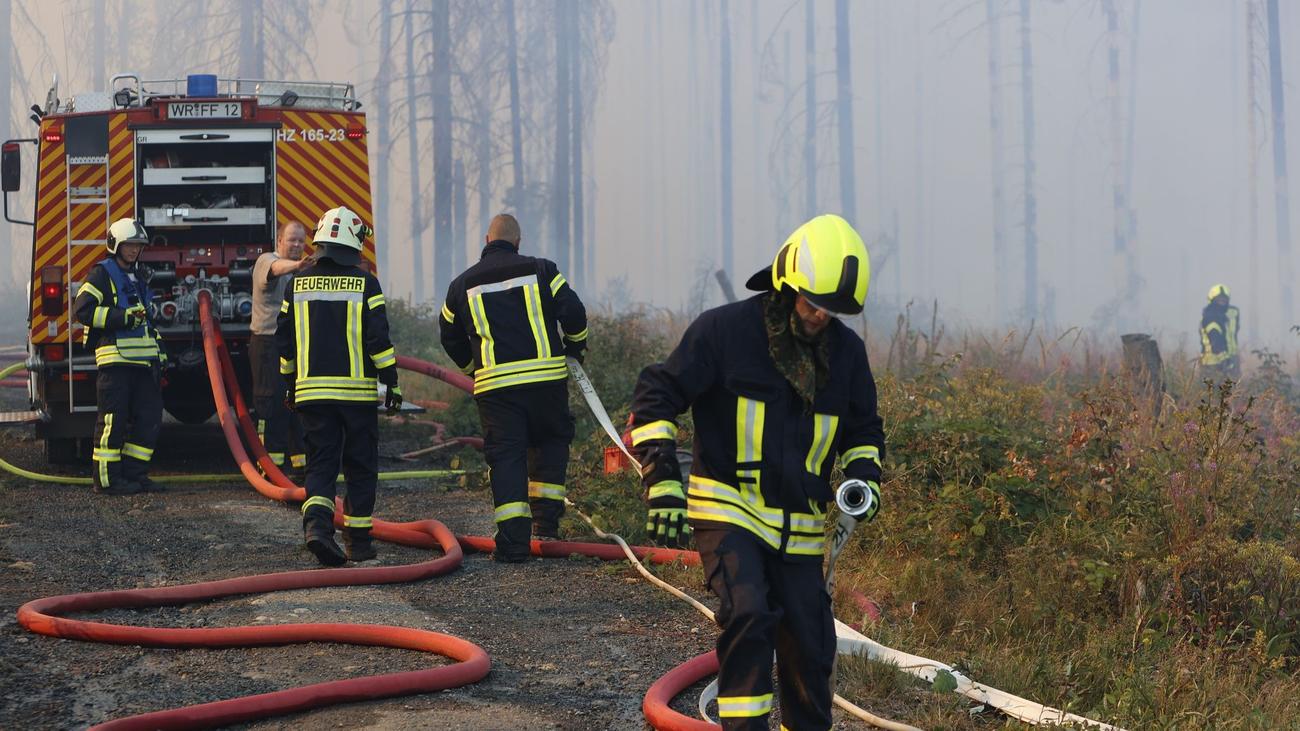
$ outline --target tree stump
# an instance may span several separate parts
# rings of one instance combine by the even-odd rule
[[[1134,333],[1121,335],[1123,347],[1124,372],[1136,395],[1150,404],[1150,412],[1153,418],[1158,418],[1162,407],[1164,390],[1163,365],[1157,342],[1146,334]]]

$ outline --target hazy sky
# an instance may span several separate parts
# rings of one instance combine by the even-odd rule
[[[994,275],[1001,267],[1013,307],[1022,302],[1023,184],[1019,0],[1000,0],[1003,140],[1007,261],[993,261],[989,60],[985,3],[962,0],[852,0],[850,4],[857,226],[871,245],[896,226],[902,254],[886,257],[877,249],[868,308],[891,311],[899,302],[936,300],[953,325],[994,324]],[[1128,54],[1136,0],[1115,0],[1121,17],[1121,93],[1127,123],[1128,73],[1137,72],[1132,205],[1137,215],[1136,263],[1145,286],[1128,322],[1161,335],[1167,346],[1190,345],[1208,286],[1226,282],[1243,310],[1247,344],[1290,345],[1300,313],[1279,313],[1271,134],[1265,35],[1259,33],[1258,281],[1250,281],[1245,0],[1141,0],[1135,68]],[[719,302],[716,284],[703,278],[719,261],[719,2],[612,0],[616,24],[589,131],[588,173],[596,274],[589,300],[600,296],[681,308],[703,287],[710,305]],[[1099,0],[1031,0],[1041,304],[1053,303],[1056,326],[1093,325],[1098,310],[1114,299],[1121,278],[1113,250],[1112,154],[1105,17]],[[834,1],[816,2],[814,58],[820,115],[817,211],[806,210],[803,187],[805,16],[804,0],[731,0],[735,182],[735,284],[769,260],[785,235],[813,212],[840,212],[835,101]],[[375,75],[375,2],[330,3],[320,22],[314,76],[368,84]],[[1300,5],[1283,1],[1281,17],[1291,170],[1300,169]],[[385,282],[395,294],[411,291],[405,236],[404,165],[395,160],[389,245],[393,262]],[[78,31],[72,4],[44,3],[33,8],[53,44]],[[87,69],[56,53],[63,88],[86,85]],[[1291,184],[1292,250],[1300,246],[1300,211]],[[484,223],[471,226],[466,247],[473,260]],[[18,231],[19,250],[26,250],[29,233]],[[43,96],[46,78],[29,82]],[[268,45],[309,41],[268,38]]]

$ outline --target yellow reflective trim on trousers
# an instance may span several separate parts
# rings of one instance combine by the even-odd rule
[[[453,311],[451,311],[445,302],[440,312],[442,316],[449,324],[455,323],[455,316]]]
[[[265,445],[266,419],[259,419],[257,422],[257,432],[260,442]]]
[[[739,490],[727,485],[691,474],[688,480],[688,497],[697,497],[718,502],[732,504],[744,510],[770,528],[780,529],[784,522],[784,511],[778,508],[767,507],[764,503],[747,501]]]
[[[291,466],[297,468],[305,467],[307,462],[306,455],[304,454],[294,454],[290,456]]]
[[[563,500],[566,495],[566,489],[565,485],[536,481],[529,481],[528,486],[528,494],[530,498],[535,498],[557,500]]]
[[[333,514],[335,507],[334,501],[328,498],[321,496],[311,496],[302,505],[302,512],[305,513],[310,507],[322,507],[327,509]]]
[[[344,527],[351,528],[373,528],[373,520],[372,516],[349,516],[344,514]]]
[[[475,329],[480,337],[480,361],[484,369],[493,367],[495,363],[493,348],[493,342],[489,323],[484,309],[482,294],[469,298],[469,308]]]
[[[304,365],[296,371],[299,378],[307,377],[310,361],[310,319],[308,301],[294,301],[294,321],[296,348],[296,360]]]
[[[121,450],[115,449],[105,449],[95,448],[92,453],[92,459],[99,461],[120,461],[121,457]]]
[[[128,442],[123,444],[121,452],[125,456],[133,458],[142,461],[150,461],[154,453],[154,450],[146,447]]]
[[[875,463],[877,467],[881,467],[881,462],[879,456],[879,448],[875,446],[867,445],[853,447],[843,452],[840,458],[841,468],[846,468],[849,463],[857,459],[867,459]]]
[[[542,312],[539,291],[536,283],[523,286],[523,294],[530,326],[535,342],[535,350],[539,359],[550,357],[550,347],[545,324],[542,319]]]
[[[551,281],[549,286],[553,297],[556,295],[561,287],[565,285],[567,282],[561,273],[557,273]]]
[[[367,308],[373,310],[386,305],[386,298],[382,293],[370,297],[366,302]]]
[[[92,321],[91,326],[94,328],[104,328],[106,325],[108,315],[111,309],[102,305],[94,308],[92,316]]]
[[[519,518],[531,518],[531,508],[527,502],[513,502],[500,505],[495,508],[494,518],[495,522],[501,522],[512,519]]]
[[[108,465],[109,461],[116,461],[120,459],[120,449],[109,449],[109,443],[113,426],[113,413],[107,413],[104,419],[104,427],[99,446],[92,454],[92,459],[99,463],[100,486],[106,487],[110,484],[109,480]]]
[[[645,424],[632,430],[631,437],[633,446],[639,445],[647,441],[663,439],[675,441],[677,436],[677,427],[673,422],[666,420],[660,420]]]
[[[813,440],[808,453],[805,464],[806,470],[810,473],[820,475],[823,465],[833,443],[838,424],[839,417],[834,415],[815,413],[813,417]]]
[[[773,707],[773,693],[754,696],[718,696],[717,700],[719,716],[725,718],[741,718],[758,717],[769,714]]]
[[[515,376],[496,379],[486,383],[481,383],[476,380],[474,391],[475,395],[502,388],[526,384],[562,380],[568,377],[567,367],[561,367],[557,369],[549,369],[541,371],[526,373]]]
[[[268,452],[268,456],[272,463],[277,466],[282,466],[285,462],[285,454],[282,452]]]
[[[390,348],[370,356],[375,368],[381,370],[385,368],[396,364],[395,348]]]

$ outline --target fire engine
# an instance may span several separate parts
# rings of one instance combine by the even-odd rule
[[[365,119],[351,84],[252,79],[224,79],[202,74],[179,79],[145,80],[135,73],[113,76],[108,92],[90,92],[59,100],[56,80],[44,107],[32,106],[39,130],[35,139],[7,140],[0,149],[0,177],[6,220],[33,226],[28,331],[29,393],[49,462],[88,460],[96,408],[94,355],[83,346],[84,329],[70,312],[79,287],[93,265],[108,256],[105,246],[108,226],[118,218],[133,217],[142,222],[152,239],[140,256],[152,299],[152,314],[172,364],[163,389],[165,408],[178,422],[200,423],[215,413],[201,342],[197,294],[209,291],[242,381],[247,379],[253,263],[261,253],[272,250],[279,225],[300,220],[310,231],[324,211],[343,204],[372,221]],[[29,222],[10,218],[9,193],[20,189],[22,145],[36,145],[34,212]],[[367,240],[363,264],[375,269],[374,240]]]

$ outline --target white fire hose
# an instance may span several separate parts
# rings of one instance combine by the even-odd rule
[[[837,654],[861,656],[895,665],[897,669],[932,683],[944,671],[956,681],[956,692],[982,704],[995,708],[1013,718],[1029,724],[1079,724],[1105,731],[1126,731],[1121,728],[1052,708],[976,682],[946,664],[886,647],[836,619]],[[847,480],[839,486],[835,496],[840,515],[832,535],[826,582],[828,592],[832,589],[834,569],[838,557],[861,517],[871,511],[873,496],[865,484],[858,480]],[[574,358],[567,358],[569,370],[592,412],[611,439],[640,470],[641,465],[626,447],[583,368]],[[627,557],[647,580],[690,604],[710,619],[714,619],[712,611],[689,595],[655,576],[638,560],[621,537],[603,532],[571,502],[566,501],[599,537],[616,541]],[[858,718],[879,727],[896,731],[921,731],[914,727],[875,716],[836,694],[833,703]],[[701,693],[698,706],[702,718],[712,721],[705,708],[718,696],[716,677]]]

